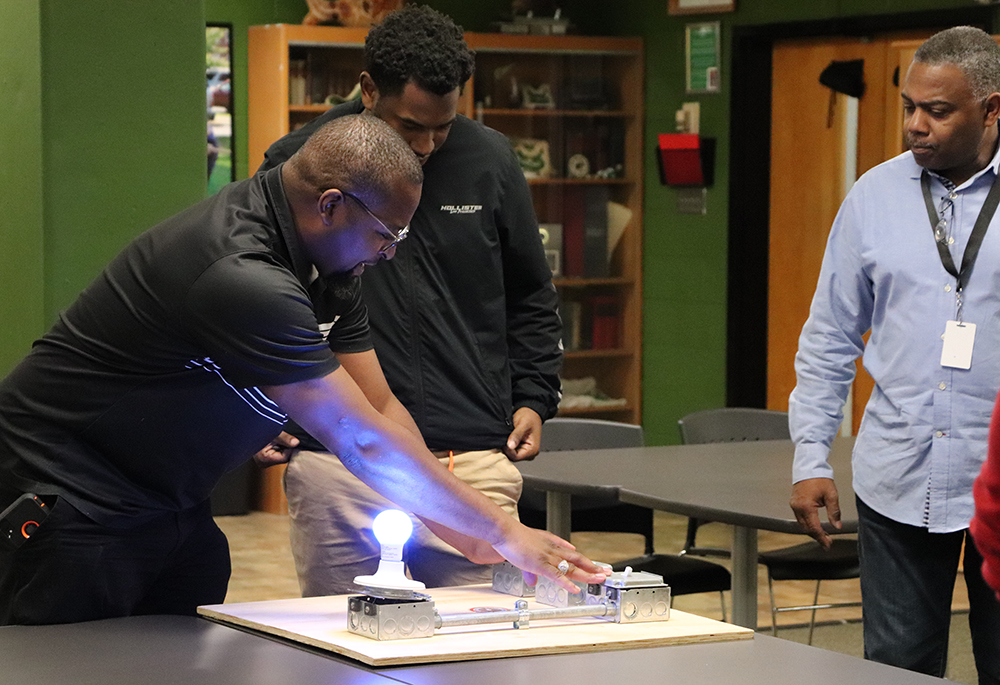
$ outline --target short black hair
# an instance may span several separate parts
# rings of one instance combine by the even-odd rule
[[[426,6],[418,5],[406,5],[401,9],[388,15],[381,23],[371,28],[365,40],[366,71],[370,74],[381,94],[393,96],[399,95],[409,81],[435,95],[445,95],[464,86],[474,71],[474,53],[464,41],[462,28],[445,15]]]
[[[984,101],[991,93],[1000,92],[1000,48],[991,36],[980,29],[969,26],[958,26],[939,32],[927,40],[918,48],[913,58],[914,62],[935,66],[943,64],[952,64],[960,69],[968,81],[974,97],[978,100]]]

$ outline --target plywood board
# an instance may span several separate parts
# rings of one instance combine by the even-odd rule
[[[481,626],[464,626],[438,630],[433,637],[388,641],[378,641],[347,632],[347,595],[338,596],[205,606],[198,608],[200,615],[225,623],[284,638],[355,659],[372,666],[381,666],[497,658],[543,654],[630,649],[641,647],[746,639],[753,637],[753,630],[673,610],[668,622],[620,624],[595,618],[582,618],[535,621],[526,629],[514,629],[510,623]],[[513,609],[515,598],[494,592],[488,585],[428,590],[440,615],[466,613],[475,607],[495,607]],[[530,600],[529,609],[544,607]]]

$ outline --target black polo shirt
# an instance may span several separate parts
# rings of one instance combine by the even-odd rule
[[[282,188],[279,167],[239,183],[142,234],[119,254],[0,385],[0,478],[7,487],[64,496],[90,518],[112,525],[130,525],[155,512],[188,508],[205,500],[221,475],[255,453],[281,430],[287,416],[256,388],[322,377],[339,367],[333,352],[359,352],[373,348],[356,277],[336,292],[321,279],[302,254]]]

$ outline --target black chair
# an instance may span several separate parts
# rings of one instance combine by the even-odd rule
[[[721,565],[692,557],[655,554],[653,546],[653,509],[620,502],[613,498],[581,497],[573,495],[571,501],[571,530],[579,531],[618,532],[637,533],[644,537],[644,552],[642,556],[612,563],[614,570],[619,571],[630,565],[634,570],[660,574],[671,588],[671,596],[719,591],[723,618],[727,618],[724,592],[731,587],[731,573]],[[642,426],[595,419],[553,418],[546,422],[542,430],[541,452],[644,446]],[[537,528],[546,528],[545,492],[525,487],[518,505],[520,519],[527,525]]]
[[[767,568],[773,636],[777,634],[777,615],[782,612],[812,610],[808,643],[812,642],[817,610],[838,607],[859,606],[860,602],[819,603],[820,582],[826,580],[859,578],[860,573],[856,538],[836,537],[830,551],[823,550],[817,542],[811,541],[783,549],[763,552],[758,555],[758,562]],[[678,421],[683,444],[697,444],[751,440],[789,440],[788,413],[768,410],[747,408],[725,408],[695,412]],[[775,580],[816,580],[814,599],[811,605],[778,607],[775,602],[773,584]],[[699,547],[696,543],[697,529],[707,521],[689,517],[687,537],[681,555],[728,556],[730,551],[711,547]]]

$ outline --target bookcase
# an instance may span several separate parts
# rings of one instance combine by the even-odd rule
[[[466,40],[476,52],[476,71],[470,88],[474,118],[510,136],[526,173],[555,277],[564,325],[564,401],[560,416],[589,416],[641,424],[643,98],[644,74],[642,39],[568,36],[533,36],[467,33]],[[599,393],[618,402],[599,401],[589,406],[565,406],[576,380],[594,378]]]
[[[565,348],[563,416],[587,416],[641,424],[643,123],[644,57],[642,39],[466,33],[466,41],[477,54],[475,75],[464,91],[459,110],[510,137],[529,184],[560,299]],[[364,29],[276,24],[249,28],[248,135],[250,169],[257,169],[269,144],[323,112],[352,90],[363,67]],[[576,385],[596,388],[598,400],[577,400],[574,407],[564,405]]]

